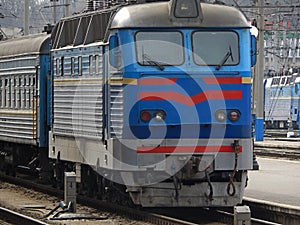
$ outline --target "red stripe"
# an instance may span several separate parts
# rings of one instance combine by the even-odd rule
[[[139,85],[171,85],[175,83],[179,79],[177,78],[142,78],[140,79],[139,80]]]
[[[140,100],[150,101],[159,100],[165,100],[178,102],[185,105],[192,106],[208,100],[217,100],[228,99],[226,100],[242,99],[242,92],[243,91],[239,90],[215,91],[211,90],[210,91],[206,91],[198,94],[194,96],[188,96],[175,92],[141,92],[140,95]]]
[[[206,84],[241,84],[242,82],[242,78],[240,77],[224,77],[220,78],[212,77],[204,77],[203,79]]]
[[[148,147],[140,146],[142,147],[137,147],[137,153],[147,154],[152,153],[163,153],[167,154],[176,153],[219,153],[217,152],[226,153],[231,153],[235,152],[232,146],[162,146],[156,147],[154,146]],[[242,152],[242,145],[240,148],[240,152]]]

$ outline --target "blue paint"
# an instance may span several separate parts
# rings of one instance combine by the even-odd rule
[[[244,138],[252,138],[251,97],[251,84],[224,84],[218,85],[205,83],[202,77],[209,77],[214,76],[218,78],[227,77],[251,77],[250,35],[247,29],[239,30],[233,30],[239,34],[240,48],[240,64],[232,66],[223,66],[220,70],[216,70],[215,66],[199,66],[194,63],[192,52],[191,37],[194,30],[190,29],[184,29],[180,30],[184,38],[183,42],[185,49],[185,60],[183,64],[178,66],[165,66],[163,71],[159,70],[156,66],[145,66],[141,65],[136,62],[137,58],[135,50],[135,34],[139,30],[128,30],[124,29],[118,31],[118,35],[120,43],[122,56],[122,62],[125,66],[122,72],[124,78],[146,79],[147,78],[177,78],[176,82],[172,85],[168,84],[146,85],[124,85],[123,97],[124,103],[124,115],[123,138],[138,138],[142,139],[153,138]],[[141,92],[163,92],[176,93],[189,99],[196,95],[210,91],[227,91],[237,90],[242,92],[242,99],[228,99],[224,100],[216,99],[205,100],[193,105],[184,104],[182,101],[163,100],[155,100],[145,101],[139,98]],[[167,115],[163,125],[152,120],[150,124],[140,120],[140,114],[145,109],[153,114],[158,110],[164,110]],[[215,112],[220,109],[224,109],[227,113],[234,108],[241,112],[241,118],[236,122],[231,122],[228,118],[223,122],[216,121]],[[212,134],[212,127],[219,126],[219,134],[215,129]]]
[[[255,123],[255,133],[256,141],[263,141],[264,139],[264,119],[262,118],[256,118]]]
[[[40,71],[39,78],[40,88],[39,99],[40,97],[39,106],[39,135],[40,133],[39,142],[39,147],[47,147],[48,145],[48,136],[50,121],[50,95],[51,91],[50,86],[51,84],[49,71],[50,73],[50,60],[49,55],[41,55],[40,58]]]

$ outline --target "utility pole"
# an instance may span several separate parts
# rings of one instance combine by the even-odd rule
[[[24,35],[28,35],[29,33],[29,0],[23,0],[25,1],[24,8]]]
[[[69,7],[70,8],[69,0],[65,0],[65,17],[67,17],[71,14],[70,13]]]
[[[264,86],[263,82],[264,76],[264,26],[264,0],[258,0],[257,2],[259,10],[258,17],[258,28],[259,32],[258,39],[258,59],[255,71],[255,86],[256,94],[255,92],[256,104],[256,122],[255,127],[256,141],[263,141],[264,139]]]
[[[56,0],[54,0],[53,3],[53,19],[55,25],[56,23],[56,17],[57,13],[56,8]]]
[[[57,7],[56,2],[59,0],[50,0],[50,2],[53,2],[53,21],[55,25],[56,23],[57,11]]]

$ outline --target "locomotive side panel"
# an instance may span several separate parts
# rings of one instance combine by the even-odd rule
[[[102,56],[103,46],[99,45],[80,47],[75,49],[61,50],[53,51],[52,57],[53,63],[53,94],[52,117],[52,130],[50,134],[50,149],[49,153],[50,158],[58,158],[69,161],[88,164],[92,166],[96,164],[99,159],[99,150],[104,149],[103,140],[103,123],[104,119],[103,110],[103,54]]]

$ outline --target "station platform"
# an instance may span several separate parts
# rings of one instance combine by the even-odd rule
[[[284,158],[294,160],[299,160],[300,162],[300,138],[265,138],[264,141],[258,142],[254,142],[254,150],[256,155],[258,156],[262,156],[280,158]]]
[[[295,207],[300,207],[300,160],[288,160],[271,158],[257,157],[257,159],[259,166],[259,171],[250,171],[249,176],[248,185],[245,190],[245,197],[265,201],[272,202],[276,204],[282,204],[291,206]],[[300,145],[300,141],[298,144]]]
[[[281,149],[289,148],[290,149],[300,149],[300,138],[266,138],[265,136],[264,141],[255,141],[254,144],[255,147],[269,147]]]

